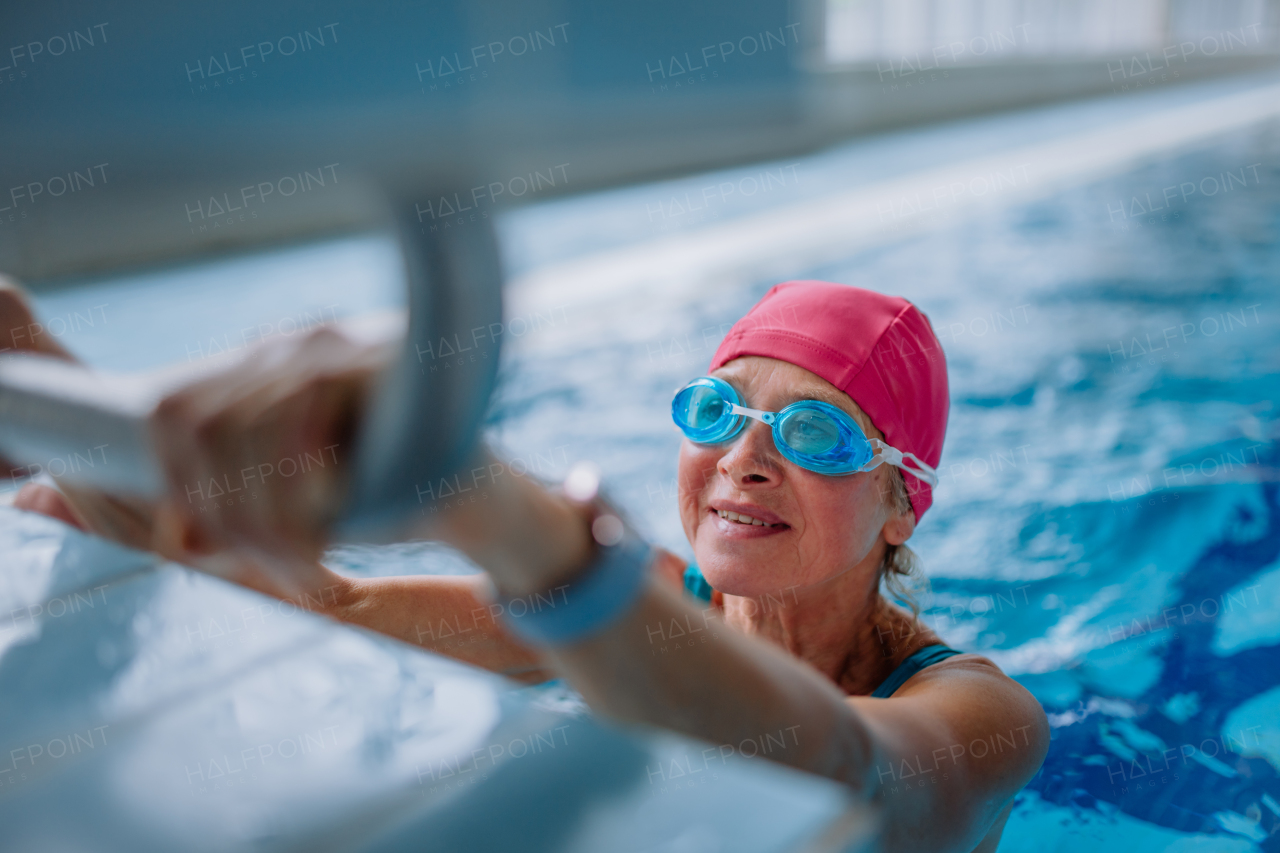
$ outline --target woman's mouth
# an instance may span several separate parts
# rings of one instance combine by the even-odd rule
[[[770,527],[785,526],[780,524],[771,524],[744,514],[721,510],[715,510],[720,517],[739,524]]]
[[[771,522],[745,513],[711,507],[707,510],[712,516],[712,525],[721,536],[732,538],[754,538],[778,534],[791,529],[789,524],[781,522]]]

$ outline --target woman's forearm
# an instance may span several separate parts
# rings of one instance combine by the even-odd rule
[[[541,656],[514,638],[501,627],[501,606],[489,602],[485,593],[486,580],[480,576],[411,576],[376,578],[347,578],[335,574],[335,592],[324,612],[333,618],[374,630],[405,642],[529,683],[545,681],[552,676]]]
[[[730,628],[709,610],[700,610],[662,581],[651,578],[638,602],[619,622],[597,637],[581,643],[547,650],[546,657],[595,710],[625,721],[660,726],[720,745],[738,745],[746,741],[786,745],[769,750],[768,758],[845,783],[858,790],[872,790],[878,748],[871,733],[845,701],[839,690],[817,671],[767,643]]]
[[[720,745],[784,734],[789,747],[768,756],[776,760],[865,789],[876,758],[875,739],[835,686],[813,668],[763,641],[740,633],[691,605],[662,570],[653,573],[627,614],[595,638],[577,644],[544,649],[544,657],[598,711],[626,721],[667,728]],[[584,516],[565,501],[523,477],[496,485],[484,505],[469,506],[441,515],[441,525],[431,532],[456,546],[486,570],[509,595],[518,596],[552,589],[580,573],[592,550]],[[674,637],[683,630],[687,640],[679,645]]]

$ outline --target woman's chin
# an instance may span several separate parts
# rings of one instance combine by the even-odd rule
[[[708,583],[715,589],[725,594],[746,597],[762,597],[768,595],[777,595],[780,591],[794,586],[788,566],[790,562],[781,553],[767,547],[737,547],[714,541],[708,542],[700,540],[695,550],[696,562]]]
[[[737,566],[730,570],[722,572],[713,572],[705,577],[714,590],[723,594],[745,598],[769,600],[774,599],[781,601],[793,598],[797,585],[784,578],[772,578],[757,576],[750,576],[742,571]]]

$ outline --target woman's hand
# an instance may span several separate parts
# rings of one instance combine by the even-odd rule
[[[338,510],[355,424],[376,374],[390,359],[390,344],[358,345],[336,330],[323,327],[305,336],[263,342],[245,359],[166,396],[153,417],[153,433],[169,491],[159,502],[110,495],[59,480],[60,494],[46,486],[28,484],[14,504],[57,517],[109,539],[214,573],[264,592],[288,596],[332,585],[334,576],[318,564],[327,527]],[[78,361],[38,323],[25,292],[0,274],[0,353],[10,351]],[[27,472],[0,458],[0,477],[21,476]]]
[[[290,597],[329,585],[333,577],[317,563],[345,492],[356,426],[378,374],[391,358],[389,345],[359,345],[332,328],[320,328],[301,338],[266,341],[233,367],[182,388],[162,399],[152,420],[153,434],[167,483],[167,494],[156,509],[151,548],[165,555],[181,555],[183,562],[267,592]]]

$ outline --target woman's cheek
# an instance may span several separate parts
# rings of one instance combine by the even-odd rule
[[[682,522],[687,534],[692,536],[698,522],[703,495],[716,469],[718,456],[714,449],[699,447],[685,440],[682,444],[678,460],[678,495],[677,500]]]
[[[875,505],[867,497],[875,491],[875,482],[865,481],[861,483],[835,478],[830,478],[822,482],[808,483],[802,509],[806,533],[820,540],[807,543],[809,547],[829,556],[833,564],[840,565],[859,561],[874,545],[879,527]]]
[[[700,495],[704,492],[716,473],[716,469],[721,453],[715,448],[696,446],[686,440],[682,446],[678,464],[678,479],[681,494]]]

